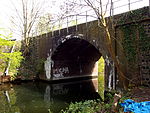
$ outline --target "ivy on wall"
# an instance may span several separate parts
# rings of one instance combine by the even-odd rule
[[[148,6],[143,8],[139,9],[127,12],[128,13],[121,14],[117,16],[116,17],[116,25],[121,27],[119,27],[123,33],[122,45],[124,49],[125,55],[129,64],[133,64],[137,62],[138,58],[137,58],[139,54],[140,54],[142,50],[143,52],[149,49],[150,49],[150,37],[149,39],[146,33],[147,32],[144,25],[142,21],[143,20],[148,18],[149,10]]]
[[[150,38],[148,37],[147,26],[149,24],[145,23],[133,23],[131,24],[127,24],[120,27],[123,35],[122,44],[124,50],[125,56],[127,60],[128,67],[127,68],[129,76],[131,76],[131,80],[130,83],[136,84],[138,85],[143,84],[142,79],[143,79],[140,73],[141,73],[140,67],[144,67],[143,66],[142,60],[143,61],[148,59],[148,57],[145,57],[150,50]]]
[[[137,54],[136,55],[137,45],[136,34],[137,30],[136,32],[137,28],[137,25],[133,24],[132,26],[131,24],[129,25],[123,26],[122,29],[124,36],[122,43],[125,53],[126,57],[129,63],[130,62],[136,62],[136,58]]]
[[[146,33],[146,31],[144,27],[143,26],[139,26],[139,46],[141,51],[145,51],[150,50],[150,39]]]
[[[137,61],[137,55],[141,53],[141,51],[146,51],[150,49],[150,40],[147,35],[143,25],[139,24],[127,24],[129,25],[122,26],[121,30],[123,31],[124,37],[122,43],[125,53],[126,57],[128,61],[129,62],[136,63]]]

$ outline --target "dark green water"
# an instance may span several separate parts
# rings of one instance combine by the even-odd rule
[[[48,109],[49,110],[53,113],[59,113],[61,109],[65,109],[69,104],[71,102],[87,100],[97,98],[100,96],[95,92],[95,89],[92,82],[90,81],[82,81],[80,82],[73,83],[69,83],[63,84],[65,83],[57,84],[52,84],[40,82],[33,82],[23,83],[18,85],[14,85],[10,84],[0,85],[0,113],[48,113]]]

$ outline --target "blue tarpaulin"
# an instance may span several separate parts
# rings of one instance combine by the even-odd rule
[[[120,103],[121,106],[124,107],[124,112],[128,112],[139,113],[150,113],[150,101],[147,101],[138,103],[130,99],[128,99],[123,102],[125,103]]]

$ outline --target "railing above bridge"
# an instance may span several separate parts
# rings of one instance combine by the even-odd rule
[[[47,32],[47,33],[51,31],[53,35],[53,31],[58,30],[60,31],[60,29],[67,28],[67,32],[68,31],[68,27],[75,26],[76,26],[76,30],[78,29],[77,26],[79,24],[86,23],[92,21],[97,20],[98,17],[96,15],[93,9],[91,9],[87,8],[87,10],[79,13],[69,14],[67,15],[63,18],[59,19],[56,21],[52,21],[50,24],[50,29],[52,30],[48,31]],[[149,6],[149,13],[150,11],[150,0],[109,0],[110,2],[106,4],[103,5],[103,7],[106,7],[107,4],[107,10],[105,11],[106,13],[106,17],[107,17],[119,14],[130,11],[144,7]],[[36,36],[39,35],[41,34],[36,34]]]

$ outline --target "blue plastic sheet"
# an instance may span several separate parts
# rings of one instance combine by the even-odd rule
[[[138,103],[130,99],[128,99],[123,102],[125,103],[120,103],[121,106],[124,107],[124,112],[128,112],[139,113],[150,113],[150,101],[147,101]]]

